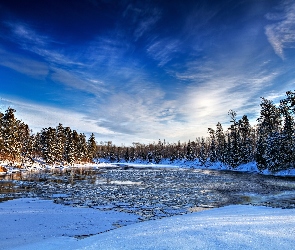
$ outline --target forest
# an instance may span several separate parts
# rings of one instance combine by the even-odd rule
[[[151,163],[160,163],[163,159],[173,161],[180,160],[193,161],[197,159],[202,165],[207,166],[213,163],[219,162],[233,169],[240,165],[255,161],[259,170],[265,170],[276,171],[294,168],[295,160],[295,125],[294,121],[295,107],[295,92],[289,90],[277,106],[270,100],[261,97],[260,114],[254,127],[250,125],[248,117],[245,115],[239,120],[235,111],[231,110],[228,113],[230,120],[230,127],[224,130],[222,124],[218,122],[215,128],[208,128],[208,137],[198,137],[193,141],[172,143],[168,143],[164,140],[148,144],[134,143],[130,146],[115,146],[111,141],[98,144],[93,133],[87,139],[85,135],[60,124],[56,127],[43,128],[40,132],[33,134],[28,125],[16,118],[14,109],[9,107],[4,113],[0,113],[0,160],[7,160],[14,163],[18,162],[22,163],[42,158],[47,164],[70,164],[88,162],[98,159],[102,159],[112,162],[130,162],[139,161]]]

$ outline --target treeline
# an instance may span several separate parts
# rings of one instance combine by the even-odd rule
[[[87,141],[85,134],[79,133],[75,130],[73,130],[69,127],[63,127],[61,123],[55,128],[50,127],[42,129],[40,133],[32,134],[27,124],[16,118],[14,114],[15,110],[9,107],[4,114],[0,112],[0,160],[8,160],[12,162],[20,162],[29,161],[34,162],[34,159],[41,158],[50,164],[54,163],[65,164],[71,164],[77,162],[87,162],[92,161],[95,156],[96,158],[97,147],[94,134],[92,134]]]
[[[62,164],[80,162],[88,162],[96,158],[101,158],[111,162],[128,162],[139,161],[155,163],[160,163],[163,159],[172,161],[181,160],[193,161],[198,159],[200,163],[205,166],[218,162],[234,168],[240,165],[255,161],[260,170],[268,169],[272,171],[276,171],[295,167],[295,127],[294,123],[295,105],[295,92],[287,91],[285,99],[280,101],[279,105],[275,105],[272,101],[262,98],[260,116],[257,120],[258,124],[254,126],[250,125],[248,117],[245,115],[239,120],[235,111],[229,110],[230,126],[225,131],[219,121],[215,128],[208,128],[208,137],[197,138],[195,141],[171,143],[160,140],[156,143],[148,144],[135,143],[131,146],[117,146],[109,142],[97,144],[93,133],[87,141],[85,135],[60,124],[55,128],[45,128],[37,134],[32,134],[27,124],[15,118],[15,109],[9,108],[4,114],[0,113],[0,154],[1,160],[20,161],[33,160],[39,157],[43,159],[48,163],[58,163]]]

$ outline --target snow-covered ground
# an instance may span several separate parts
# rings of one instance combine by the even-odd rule
[[[88,208],[74,208],[55,204],[51,201],[47,201],[36,199],[19,199],[0,203],[0,214],[1,218],[0,229],[0,239],[1,249],[13,249],[24,250],[41,249],[45,250],[52,249],[269,249],[295,249],[295,210],[289,209],[278,209],[262,207],[235,205],[184,215],[171,217],[158,220],[136,223],[137,219],[134,215],[109,211],[99,211]],[[102,231],[106,232],[79,240],[70,236],[96,233]],[[134,224],[107,231],[114,228],[114,225],[123,220]]]
[[[136,215],[111,211],[100,211],[95,209],[71,207],[53,203],[53,201],[27,198],[26,198],[7,201],[0,203],[0,249],[9,249],[17,246],[29,244],[44,240],[52,237],[71,236],[71,237],[85,235],[95,234],[116,228],[120,225],[126,225],[131,223],[135,223],[139,220]],[[37,248],[29,248],[32,249],[39,249]]]

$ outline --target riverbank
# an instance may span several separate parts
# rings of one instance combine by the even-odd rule
[[[294,236],[295,232],[295,209],[287,209],[271,208],[256,206],[234,205],[184,215],[137,223],[137,217],[124,213],[102,212],[87,208],[74,208],[55,204],[51,201],[47,201],[36,199],[19,199],[0,203],[0,214],[1,218],[0,231],[1,249],[6,250],[10,249],[21,250],[41,249],[45,250],[62,249],[152,249],[266,249],[291,249],[295,244]],[[95,233],[100,231],[104,232],[93,236],[78,239],[74,237],[77,233],[83,234]],[[129,221],[128,225],[115,229],[117,221]]]

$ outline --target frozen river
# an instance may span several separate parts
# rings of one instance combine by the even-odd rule
[[[180,214],[184,214],[190,211],[206,208],[219,207],[234,204],[248,204],[287,208],[295,208],[295,178],[287,177],[278,177],[228,171],[202,170],[171,168],[133,168],[117,166],[119,168],[102,168],[96,169],[88,168],[47,171],[35,173],[31,172],[25,172],[0,177],[0,201],[18,198],[35,197],[54,200],[55,203],[78,207],[87,207],[103,211],[112,210],[135,214],[142,220],[155,219]]]

